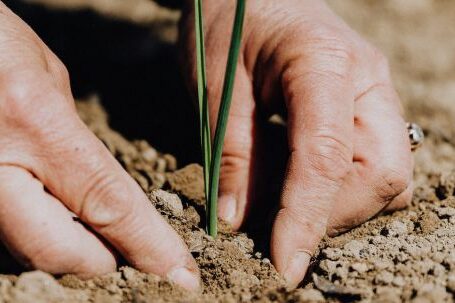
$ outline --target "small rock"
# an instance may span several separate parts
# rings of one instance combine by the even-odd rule
[[[171,172],[176,170],[177,168],[177,161],[175,157],[169,154],[165,154],[164,156],[163,154],[163,158],[166,162],[166,169]]]
[[[440,219],[450,219],[450,218],[455,216],[455,209],[451,207],[436,207],[434,210]]]
[[[408,228],[406,224],[406,223],[403,222],[398,220],[395,220],[389,224],[388,229],[389,236],[396,237],[396,236],[408,234]]]
[[[343,253],[341,249],[337,248],[327,248],[322,251],[322,252],[324,256],[328,259],[333,260],[331,261],[336,261],[340,259],[341,258]]]
[[[371,238],[370,239],[370,243],[375,245],[377,246],[383,244],[386,239],[382,236],[376,235],[378,236],[375,236]]]
[[[436,277],[440,277],[445,275],[446,269],[440,264],[435,263],[432,270],[432,275]]]
[[[406,283],[403,277],[399,276],[397,276],[393,279],[392,284],[395,286],[399,287],[403,287]]]
[[[245,234],[238,234],[232,241],[232,243],[236,245],[240,250],[246,254],[250,254],[250,256],[253,252],[254,247],[254,243],[253,240],[249,239]]]
[[[440,200],[443,200],[449,197],[454,195],[455,187],[455,171],[452,171],[451,173],[445,174],[440,177],[440,181],[438,186],[436,189],[436,194]]]
[[[151,172],[153,173],[147,172],[147,175],[151,181],[151,185],[149,189],[152,190],[161,189],[164,185],[166,181],[166,176],[162,173],[161,173]]]
[[[59,284],[51,275],[40,271],[35,271],[33,272],[24,273],[20,275],[11,292],[12,297],[12,301],[17,302],[29,303],[36,302],[61,302],[68,301],[64,287]]]
[[[158,158],[155,163],[155,170],[160,173],[165,173],[166,171],[166,160],[162,158]]]
[[[349,267],[353,270],[359,273],[364,273],[368,271],[368,265],[364,263],[354,263]]]
[[[205,258],[208,260],[213,260],[217,258],[218,258],[219,253],[218,255],[218,253],[215,249],[211,247],[211,248],[206,249],[204,253],[205,254]]]
[[[179,197],[175,194],[169,193],[163,190],[158,189],[151,192],[149,195],[150,200],[156,205],[163,208],[163,210],[171,212],[175,217],[180,217],[184,214],[183,210],[183,206],[181,201]]]
[[[196,232],[192,234],[191,234],[188,240],[187,239],[187,244],[190,251],[190,252],[195,253],[201,253],[205,247],[205,245],[203,239],[203,235],[200,233]]]
[[[390,269],[394,267],[394,265],[392,261],[388,260],[380,259],[378,259],[374,261],[374,267],[378,270]]]
[[[141,155],[143,159],[147,162],[152,163],[158,158],[158,154],[156,150],[151,147],[141,152]]]
[[[349,272],[347,266],[337,267],[333,275],[336,279],[342,281],[346,281],[348,278],[348,274]]]
[[[263,260],[262,258],[262,263],[267,264],[271,264],[271,263],[270,259],[266,258],[264,258]]]
[[[391,272],[387,271],[381,271],[375,278],[375,283],[378,284],[385,284],[387,285],[393,282],[394,276]]]
[[[333,274],[336,270],[339,264],[341,266],[339,262],[337,261],[326,260],[322,260],[319,265],[319,267],[327,273],[329,274]]]
[[[360,253],[363,248],[364,250],[365,244],[361,242],[356,240],[352,240],[344,245],[343,251],[343,255],[356,258],[356,259],[360,259]]]
[[[124,279],[129,282],[134,282],[139,277],[144,274],[139,272],[136,270],[130,267],[126,266],[120,268],[120,272],[122,273]]]
[[[445,260],[443,259],[447,256],[444,253],[440,252],[435,252],[432,256],[433,261],[437,263],[441,263]]]
[[[335,284],[329,281],[324,278],[320,277],[313,273],[312,278],[313,278],[313,282],[316,288],[325,294],[329,295],[333,295],[349,297],[352,301],[360,299],[362,295],[362,291],[358,289],[353,288]]]

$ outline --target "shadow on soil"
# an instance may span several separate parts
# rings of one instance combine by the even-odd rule
[[[179,161],[180,166],[193,162],[199,162],[197,117],[182,81],[180,69],[177,62],[175,46],[158,41],[147,27],[102,17],[88,10],[70,11],[49,10],[38,5],[25,4],[17,0],[8,0],[4,3],[29,24],[66,65],[70,73],[73,92],[76,98],[83,98],[93,93],[98,94],[110,116],[111,127],[131,139],[148,139],[158,150],[175,155]]]

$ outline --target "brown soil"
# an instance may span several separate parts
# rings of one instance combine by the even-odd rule
[[[331,2],[336,10],[352,25],[387,53],[389,57],[398,89],[405,103],[408,117],[423,126],[427,136],[425,146],[416,153],[415,194],[412,204],[408,209],[379,217],[339,237],[325,239],[305,283],[298,290],[288,290],[268,259],[255,249],[253,241],[244,234],[229,232],[227,227],[215,241],[207,236],[203,229],[203,192],[200,166],[193,164],[177,170],[177,160],[170,155],[161,154],[144,141],[130,142],[109,128],[106,114],[95,99],[77,105],[83,119],[149,195],[151,202],[183,237],[200,266],[204,288],[201,293],[191,294],[154,275],[141,273],[127,266],[112,274],[83,282],[72,275],[56,278],[41,272],[34,272],[0,276],[0,302],[326,302],[454,302],[455,292],[455,143],[454,108],[455,91],[453,87],[455,63],[455,18],[455,2],[447,0],[386,0],[382,1],[346,0]],[[0,268],[7,268],[11,261],[5,255],[0,262]]]

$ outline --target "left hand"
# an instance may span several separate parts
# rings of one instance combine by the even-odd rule
[[[262,147],[255,143],[263,130],[258,120],[265,113],[283,109],[287,112],[289,157],[282,191],[280,207],[274,222],[271,241],[271,252],[274,265],[290,284],[296,286],[303,278],[310,262],[309,252],[314,252],[324,234],[334,235],[364,222],[383,210],[390,210],[405,207],[412,197],[412,162],[411,149],[399,99],[391,82],[387,61],[381,53],[360,37],[329,9],[323,0],[248,0],[243,41],[222,161],[220,188],[219,215],[238,229],[247,218],[246,213],[262,206],[253,198],[253,181],[263,177],[256,168],[267,169],[267,163],[257,165]],[[225,1],[206,1],[204,6],[211,123],[214,132],[222,86],[235,6],[235,0]],[[193,76],[191,83],[195,87],[195,54],[192,0],[189,0],[182,24],[182,41]]]

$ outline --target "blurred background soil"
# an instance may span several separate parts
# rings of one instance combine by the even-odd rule
[[[408,120],[417,122],[424,128],[427,138],[425,146],[416,153],[415,194],[412,205],[406,210],[379,217],[341,236],[325,240],[304,285],[296,291],[287,290],[262,250],[243,234],[225,232],[215,241],[203,235],[202,190],[199,165],[189,165],[199,160],[196,116],[183,83],[175,46],[178,12],[160,7],[147,0],[10,0],[4,2],[27,21],[66,64],[70,72],[75,97],[91,101],[78,103],[79,112],[84,120],[149,195],[152,202],[185,239],[201,268],[204,287],[203,293],[190,295],[156,276],[141,273],[124,266],[117,273],[88,281],[81,281],[72,276],[55,278],[40,272],[22,274],[7,256],[1,258],[0,302],[312,302],[454,302],[455,280],[455,2],[451,0],[329,0],[330,4],[344,19],[388,56],[397,90],[402,98]],[[95,99],[87,96],[97,95],[109,117]]]

